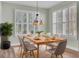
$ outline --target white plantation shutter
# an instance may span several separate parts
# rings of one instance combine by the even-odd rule
[[[53,32],[52,30],[53,34],[61,35],[64,35],[69,37],[71,40],[72,38],[75,39],[73,38],[77,39],[77,12],[76,5],[72,5],[74,6],[71,6],[67,8],[53,12],[52,17],[52,28]]]

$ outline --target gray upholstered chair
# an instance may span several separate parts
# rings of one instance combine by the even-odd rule
[[[33,45],[26,41],[25,42],[23,37],[21,38],[19,37],[20,44],[21,48],[21,57],[25,56],[23,55],[28,56],[24,53],[27,52],[25,53],[30,52],[30,56],[34,55],[33,56],[35,57],[34,53],[35,52],[33,51],[38,49]],[[23,48],[23,53],[22,51]],[[32,53],[33,54],[31,54],[31,53]]]
[[[64,52],[66,47],[67,41],[68,40],[63,40],[65,41],[60,42],[57,47],[58,48],[54,48],[47,50],[50,54],[51,52],[51,58],[54,54],[57,58],[60,54],[61,57],[64,57],[62,55]]]

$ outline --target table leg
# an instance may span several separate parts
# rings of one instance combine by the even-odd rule
[[[39,58],[39,43],[37,46],[37,58]]]

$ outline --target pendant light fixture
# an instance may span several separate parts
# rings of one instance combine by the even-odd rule
[[[38,17],[39,16],[38,11],[38,1],[36,1],[36,17],[34,21],[33,22],[34,27],[35,26],[42,25],[43,24],[42,20],[39,20]]]

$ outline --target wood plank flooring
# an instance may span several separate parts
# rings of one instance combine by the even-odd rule
[[[20,58],[19,54],[20,52],[18,47],[12,47],[8,50],[1,50],[0,48],[0,58]],[[40,58],[50,58],[50,53],[45,50],[45,46],[41,46],[40,53]],[[65,51],[63,55],[64,58],[79,58],[79,54],[75,52],[73,53],[66,51]],[[33,58],[33,56],[29,56],[29,54],[27,58]],[[54,55],[53,58],[55,58]],[[36,51],[35,54],[36,56]],[[60,59],[60,56],[59,57]]]
[[[41,47],[40,50],[40,58],[50,58],[51,57],[50,53],[45,50],[45,46],[39,46]],[[73,53],[66,51],[65,51],[63,55],[64,58],[79,58],[79,54],[73,51]],[[19,48],[15,48],[15,52],[18,57],[19,54],[17,53],[20,53],[16,50]],[[28,56],[28,58],[33,58],[33,56]],[[35,54],[36,56],[36,52],[35,50]],[[52,57],[55,58],[55,56]],[[60,56],[59,57],[60,59]]]
[[[1,49],[0,50],[0,58],[16,58],[15,52],[13,47],[9,48],[11,49],[5,49],[7,50],[3,49],[5,50]]]

